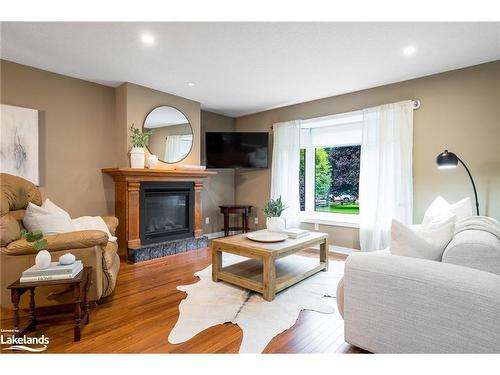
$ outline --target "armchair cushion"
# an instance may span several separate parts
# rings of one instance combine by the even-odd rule
[[[1,189],[0,210],[1,215],[3,215],[10,211],[18,210],[26,208],[29,202],[39,205],[42,203],[41,195],[39,189],[32,183],[20,177],[11,175],[6,173],[0,173],[0,185]]]
[[[92,247],[97,245],[101,246],[105,246],[108,241],[108,236],[105,232],[97,230],[86,230],[84,231],[77,231],[46,236],[47,241],[46,250],[51,251],[57,251],[69,249],[87,248]],[[24,239],[20,239],[10,243],[6,247],[6,254],[11,255],[22,255],[35,254],[36,252],[31,244]]]
[[[0,245],[5,246],[9,243],[16,240],[20,239],[20,233],[23,228],[22,219],[24,215],[25,210],[18,210],[14,211],[11,211],[5,214],[0,217]]]

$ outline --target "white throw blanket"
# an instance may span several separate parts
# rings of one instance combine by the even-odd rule
[[[494,235],[500,240],[500,223],[493,218],[484,216],[472,216],[457,221],[455,225],[455,231],[454,235],[467,230],[479,230],[484,231],[490,233]]]
[[[117,238],[110,233],[109,229],[103,219],[99,216],[92,217],[90,216],[85,216],[74,219],[72,219],[72,223],[75,231],[88,230],[99,230],[105,232],[109,237],[108,241],[112,242],[116,242]]]

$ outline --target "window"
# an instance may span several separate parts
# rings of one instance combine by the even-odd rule
[[[359,180],[361,141],[361,129],[363,117],[362,112],[354,112],[344,114],[302,121],[301,129],[300,172],[299,186],[301,211],[308,215],[319,215],[340,218],[349,215],[353,218],[359,214]]]

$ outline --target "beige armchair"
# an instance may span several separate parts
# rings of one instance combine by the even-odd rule
[[[23,228],[22,219],[29,201],[40,206],[42,201],[39,189],[33,184],[19,177],[1,173],[0,178],[1,193],[0,242],[1,301],[2,307],[11,307],[10,300],[10,294],[6,287],[19,278],[22,272],[34,264],[36,253],[31,244],[24,239],[20,238],[20,232]],[[51,254],[54,261],[67,252],[71,252],[86,266],[92,266],[92,282],[89,292],[89,301],[97,301],[110,295],[114,290],[120,265],[116,242],[108,242],[108,235],[104,232],[96,230],[86,230],[45,236],[48,242],[46,248]],[[37,288],[36,299],[37,306],[42,306],[62,304],[70,302],[72,296],[62,287],[54,287]],[[110,231],[114,235],[119,220],[114,217],[103,217]],[[21,303],[21,307],[28,307],[28,296],[24,294]]]

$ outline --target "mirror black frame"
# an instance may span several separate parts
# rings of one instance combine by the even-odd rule
[[[194,142],[194,133],[192,125],[189,118],[188,117],[185,113],[176,107],[175,107],[171,105],[159,105],[150,110],[145,117],[144,122],[143,120],[142,131],[144,132],[146,128],[145,129],[145,124],[148,117],[152,112],[159,108],[165,107],[169,107],[175,109],[181,113],[186,119],[188,121],[187,123],[191,129],[192,139],[191,145],[189,150],[185,156],[181,159],[177,161],[173,162],[169,162],[165,161],[157,155],[159,161],[168,164],[175,164],[180,162],[186,159],[192,151]],[[146,147],[148,151],[151,155],[156,155],[150,150],[149,145],[149,143]]]

